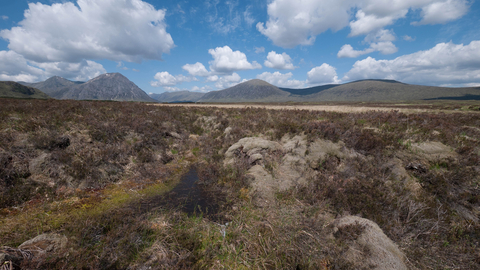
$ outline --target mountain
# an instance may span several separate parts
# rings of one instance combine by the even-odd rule
[[[39,89],[50,96],[54,98],[61,99],[65,93],[69,91],[71,88],[84,82],[74,82],[63,78],[58,76],[55,76],[50,78],[45,81],[36,83],[32,83],[18,82],[24,85],[33,87]]]
[[[292,98],[289,99],[290,93],[282,90],[277,87],[270,84],[262,80],[256,79],[241,83],[229,88],[222,90],[218,91],[214,91],[206,93],[198,102],[222,102],[226,103],[231,102],[283,102],[288,101]]]
[[[480,87],[453,88],[429,86],[413,85],[391,80],[363,80],[337,85],[333,84],[313,87],[304,89],[299,89],[279,88],[261,80],[254,79],[223,90],[206,93],[198,102],[222,102],[226,103],[237,102],[324,102],[332,101],[345,102],[362,102],[395,101],[426,100],[438,99],[459,100],[480,100]]]
[[[278,88],[280,89],[287,92],[291,93],[293,95],[309,95],[317,93],[340,85],[336,84],[329,84],[327,85],[318,86],[302,89],[298,89],[282,88]]]
[[[306,96],[307,99],[313,101],[399,101],[437,99],[460,99],[462,98],[469,99],[468,96],[475,96],[480,95],[480,88],[468,87],[470,88],[453,88],[429,86],[413,85],[402,83],[397,81],[385,80],[362,80],[336,86],[320,92]]]
[[[204,93],[193,92],[187,91],[180,91],[176,92],[166,92],[159,94],[150,94],[149,96],[158,101],[159,102],[167,102],[171,103],[178,102],[195,102],[197,101],[205,95]]]
[[[41,91],[32,87],[26,86],[23,85],[16,82],[10,81],[0,81],[0,97],[15,98],[22,98],[43,99],[47,99],[51,98],[48,95]]]
[[[86,82],[74,82],[57,76],[50,78],[44,82],[34,83],[26,83],[22,82],[22,84],[34,87],[36,87],[55,98],[60,99],[91,100],[104,100],[127,101],[157,102],[149,96],[135,84],[119,73],[107,73],[92,79]]]

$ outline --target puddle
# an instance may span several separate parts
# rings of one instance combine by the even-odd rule
[[[171,191],[165,194],[159,195],[142,202],[142,207],[141,205],[142,212],[147,212],[154,211],[157,209],[176,209],[184,212],[188,214],[197,216],[201,215],[215,221],[219,221],[220,217],[218,215],[219,210],[218,197],[213,191],[206,188],[205,185],[199,183],[198,173],[196,168],[192,167],[186,174],[182,176],[179,184]]]

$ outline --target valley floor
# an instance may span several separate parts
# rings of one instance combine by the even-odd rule
[[[381,269],[480,269],[480,114],[476,103],[441,102],[406,104],[358,104],[279,105],[257,104],[164,104],[156,105],[126,102],[0,99],[0,269]]]

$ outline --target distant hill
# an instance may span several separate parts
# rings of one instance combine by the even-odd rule
[[[289,100],[290,93],[282,90],[277,87],[266,82],[258,79],[254,79],[234,86],[223,90],[218,91],[214,91],[206,93],[198,102],[226,102],[224,103],[233,102],[284,102]]]
[[[310,100],[315,101],[401,101],[416,100],[457,98],[465,97],[469,95],[480,95],[480,88],[454,88],[427,86],[405,84],[397,81],[381,80],[363,80],[340,85],[305,97]]]
[[[43,99],[47,99],[51,98],[48,95],[41,91],[32,87],[26,86],[23,85],[16,82],[10,81],[0,81],[0,97],[15,98],[22,98]]]
[[[480,99],[480,87],[460,88],[453,88],[429,86],[413,85],[407,84],[392,80],[363,80],[337,85],[333,84],[313,87],[304,89],[299,89],[279,88],[261,80],[254,79],[223,90],[206,93],[198,102],[222,102],[226,103],[237,102],[321,102],[335,101],[342,102],[366,102],[389,101],[427,100],[438,99],[461,100],[476,100]]]
[[[282,88],[278,88],[280,89],[287,92],[291,93],[293,95],[309,95],[317,93],[340,85],[336,84],[329,84],[327,85],[318,86],[302,89],[298,89]]]
[[[104,100],[127,101],[157,102],[149,96],[135,84],[119,73],[108,73],[99,76],[86,82],[74,82],[57,76],[50,78],[44,82],[34,83],[26,83],[22,82],[22,84],[34,87],[36,87],[55,98],[60,99],[91,100]]]
[[[159,94],[150,94],[149,96],[158,101],[159,102],[167,102],[171,103],[176,102],[195,102],[197,101],[205,95],[205,93],[192,92],[188,91],[180,91],[176,92],[166,92]]]

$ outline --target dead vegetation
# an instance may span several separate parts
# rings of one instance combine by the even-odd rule
[[[65,248],[14,261],[5,257],[1,263],[19,269],[190,269],[386,269],[478,269],[480,265],[480,222],[480,115],[476,113],[405,113],[393,110],[348,113],[302,110],[270,110],[263,108],[233,108],[153,106],[129,102],[41,101],[1,99],[0,112],[0,244],[22,255],[22,243],[44,233],[54,233],[68,238]],[[223,203],[216,221],[201,215],[187,215],[178,208],[160,207],[144,210],[141,206],[172,188],[192,164],[196,164],[201,184]],[[385,256],[375,257],[386,250]]]

